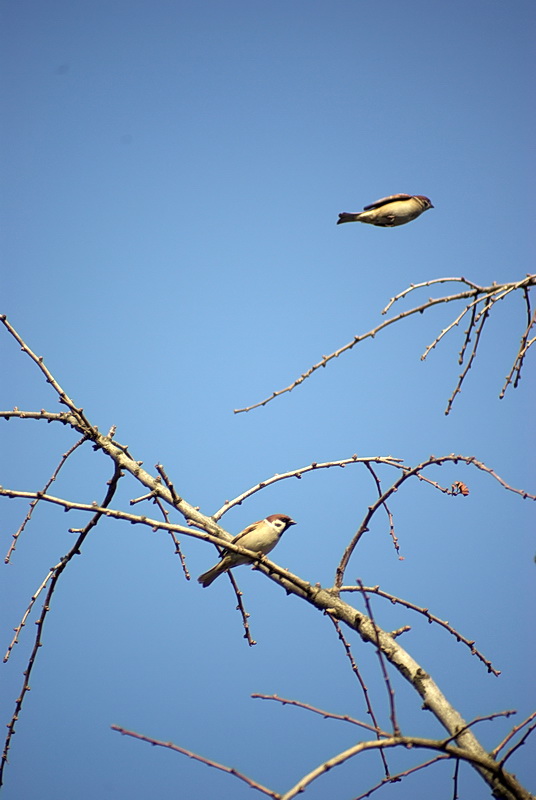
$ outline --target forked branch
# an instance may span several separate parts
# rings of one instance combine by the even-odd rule
[[[421,314],[436,306],[461,301],[466,301],[464,309],[458,313],[448,326],[440,332],[421,357],[423,361],[430,351],[435,348],[448,332],[459,325],[464,316],[470,313],[470,320],[465,335],[465,341],[460,353],[460,365],[464,362],[465,351],[474,334],[475,340],[468,362],[459,377],[455,388],[449,400],[445,413],[449,414],[455,398],[475,359],[484,324],[496,303],[517,291],[522,291],[529,311],[529,318],[511,369],[499,397],[503,398],[509,384],[513,384],[517,388],[521,375],[521,370],[526,353],[536,338],[529,339],[529,334],[535,323],[535,319],[530,313],[529,292],[531,287],[536,285],[536,275],[528,275],[520,281],[486,286],[479,286],[462,277],[442,278],[411,285],[390,300],[381,314],[386,314],[394,303],[404,298],[413,291],[436,284],[455,282],[461,283],[470,287],[465,291],[430,299],[423,303],[389,318],[366,333],[355,335],[353,339],[328,355],[325,355],[286,387],[273,391],[271,395],[260,401],[245,407],[235,409],[234,413],[242,413],[264,406],[276,398],[291,391],[301,384],[321,368],[326,367],[329,363],[368,338],[373,338],[384,329],[416,314]]]

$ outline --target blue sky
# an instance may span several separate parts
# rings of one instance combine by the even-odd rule
[[[534,491],[533,360],[529,355],[520,387],[497,400],[526,322],[521,296],[501,302],[487,325],[478,359],[449,418],[442,413],[457,379],[460,326],[422,363],[419,355],[456,313],[448,306],[411,319],[340,357],[293,392],[245,416],[232,413],[289,384],[319,358],[379,323],[386,301],[411,283],[460,274],[481,285],[518,279],[533,270],[529,239],[535,174],[531,165],[534,9],[532,2],[409,3],[245,2],[79,2],[22,0],[2,6],[2,312],[45,360],[57,379],[102,431],[116,423],[117,436],[150,471],[161,461],[183,496],[207,514],[260,480],[317,461],[391,454],[410,464],[451,452],[477,456],[514,486]],[[185,758],[119,736],[108,729],[112,722],[175,743],[238,768],[281,792],[320,761],[355,742],[355,730],[250,698],[250,692],[274,693],[365,719],[362,700],[328,621],[244,567],[239,574],[257,646],[247,648],[228,582],[222,578],[207,591],[184,579],[168,538],[109,521],[99,525],[62,578],[9,758],[5,798],[130,798],[190,796],[251,797],[251,789]],[[377,620],[389,629],[412,624],[405,645],[432,675],[466,719],[516,707],[519,721],[530,712],[531,644],[526,635],[533,614],[533,506],[472,469],[444,467],[428,474],[445,485],[463,479],[472,489],[468,498],[449,498],[422,484],[409,485],[391,501],[404,562],[391,550],[385,521],[378,519],[354,558],[351,574],[430,609],[469,636],[503,673],[496,680],[445,633],[376,600]],[[232,532],[269,513],[286,512],[298,520],[274,554],[275,561],[311,581],[329,585],[342,550],[376,494],[364,468],[347,468],[284,482],[254,496],[223,519]],[[40,507],[2,578],[4,646],[38,584],[74,541],[67,528],[83,524],[84,517]],[[0,427],[3,486],[40,489],[73,439],[70,432],[41,424],[12,421]],[[58,409],[57,399],[4,332],[0,336],[1,408]],[[337,215],[396,192],[426,194],[436,207],[411,224],[397,229],[335,224]],[[56,494],[84,502],[101,499],[111,472],[102,455],[79,451],[53,488]],[[319,781],[306,796],[353,798],[382,776],[373,758],[357,760]],[[28,625],[3,675],[2,720],[9,721],[31,647],[34,625]],[[438,784],[449,797],[451,771],[440,767],[382,791],[391,798],[425,798]],[[406,733],[440,735],[408,688],[395,681]],[[356,640],[353,647],[387,720],[374,654]],[[182,538],[193,577],[214,563],[213,547]],[[2,503],[4,551],[26,512],[23,502]],[[510,768],[530,787],[534,761],[529,743],[515,757]],[[500,720],[477,728],[485,746],[494,747],[513,723]],[[459,796],[485,799],[488,790],[467,770],[463,770]],[[113,505],[124,508],[141,490],[127,478]]]

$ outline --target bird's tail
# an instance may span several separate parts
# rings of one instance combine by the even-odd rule
[[[208,587],[221,573],[220,564],[218,564],[206,572],[199,576],[198,581],[204,588]]]
[[[339,214],[339,218],[337,224],[349,222],[358,221],[361,213],[350,213],[344,212]]]

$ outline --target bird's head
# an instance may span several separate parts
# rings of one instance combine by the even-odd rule
[[[273,525],[276,530],[282,533],[289,527],[293,525],[297,524],[290,516],[282,514],[274,514],[266,517],[266,521]]]
[[[417,195],[416,197],[422,202],[423,206],[423,211],[430,209],[434,207],[432,203],[429,198],[425,196]]]

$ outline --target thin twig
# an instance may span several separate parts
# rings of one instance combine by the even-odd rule
[[[74,556],[79,554],[81,546],[93,527],[98,524],[103,515],[103,511],[99,510],[94,515],[80,534],[75,543],[69,551],[53,569],[49,587],[44,601],[40,618],[36,622],[37,629],[33,647],[24,675],[23,685],[16,701],[13,715],[7,726],[8,730],[6,737],[0,765],[0,787],[3,782],[3,773],[8,757],[11,742],[25,697],[29,690],[31,673],[36,661],[37,654],[41,646],[45,621],[50,610],[53,595],[59,579],[68,564]],[[103,510],[110,503],[116,491],[119,480],[123,474],[116,466],[113,475],[108,484],[108,489],[102,504]]]
[[[536,716],[536,711],[531,714],[524,720],[516,726],[515,725],[505,738],[491,751],[490,755],[495,759],[502,748],[503,749],[513,736],[532,721]]]
[[[158,746],[178,752],[200,762],[234,776],[251,787],[271,797],[275,800],[280,800],[281,795],[255,781],[234,768],[223,765],[217,762],[199,755],[171,742],[165,742],[124,728],[117,725],[111,725],[111,729],[123,735],[131,737],[148,743],[154,746]]]
[[[186,562],[186,560],[181,548],[180,542],[176,535],[175,531],[170,529],[168,532],[173,542],[175,549],[175,554],[179,556],[180,561],[184,576],[188,582],[191,578]],[[169,523],[169,513],[162,501],[159,497],[154,497],[153,502],[160,510],[166,522]]]
[[[383,778],[379,783],[372,787],[364,793],[354,798],[354,800],[364,800],[378,790],[387,784],[391,784],[396,782],[400,782],[403,778],[423,769],[427,768],[435,763],[449,758],[447,754],[434,757],[434,758],[399,773]]]
[[[85,433],[94,430],[85,416],[82,408],[77,407],[73,400],[68,396],[53,376],[44,363],[43,357],[37,356],[28,346],[9,322],[5,315],[0,315],[0,321],[20,346],[22,351],[26,353],[30,358],[38,367],[58,396],[60,402],[68,407],[77,420],[79,426],[80,432]]]
[[[448,277],[435,279],[411,285],[392,298],[390,300],[386,307],[382,310],[381,314],[384,315],[389,311],[393,304],[415,290],[437,284],[452,282],[460,282],[478,291],[480,287],[463,277]]]
[[[326,719],[333,719],[339,721],[345,721],[365,729],[381,736],[389,737],[388,733],[380,729],[375,725],[370,725],[347,715],[336,714],[313,706],[304,702],[286,698],[279,697],[278,695],[267,695],[259,693],[252,693],[251,698],[258,699],[269,700],[281,703],[283,705],[288,705],[295,706],[319,715]]]
[[[33,608],[34,604],[46,587],[49,581],[53,576],[58,568],[61,566],[61,562],[48,572],[46,576],[41,583],[32,596],[28,605],[19,623],[14,630],[15,632],[13,637],[7,648],[3,661],[5,664],[9,659],[12,651],[16,644],[18,644],[20,634],[23,628],[24,628]]]
[[[383,654],[381,648],[377,646],[376,651],[378,656],[380,667],[386,686],[390,708],[390,716],[392,727],[393,735],[396,736],[400,735],[400,730],[397,719],[395,701],[395,696],[385,663]],[[368,615],[374,627],[377,637],[379,628],[376,624],[371,605],[367,593],[364,589],[362,581],[358,578],[358,584],[362,591],[363,596]]]
[[[178,505],[182,502],[182,498],[176,493],[174,486],[171,480],[168,476],[163,466],[159,462],[155,466],[159,474],[169,490],[173,499],[173,502]]]
[[[15,550],[19,538],[32,516],[34,510],[39,502],[39,497],[30,503],[29,509],[23,521],[16,532],[12,535],[12,542],[5,557],[5,564],[10,563],[11,556]],[[58,465],[41,491],[44,495],[51,485],[56,479],[58,475],[70,456],[74,453],[77,448],[87,441],[87,437],[85,434],[63,455]]]
[[[441,619],[429,612],[428,608],[421,607],[411,602],[398,597],[380,589],[379,586],[368,586],[363,588],[364,591],[378,596],[388,600],[392,603],[401,605],[422,615],[427,619],[429,623],[434,623],[444,628],[460,642],[466,645],[471,650],[471,654],[476,656],[486,667],[488,671],[498,677],[501,674],[500,670],[495,669],[492,664],[475,646],[475,641],[468,639],[451,626],[449,622]],[[339,592],[360,592],[362,591],[360,586],[341,586]]]
[[[513,382],[513,387],[517,388],[521,375],[521,371],[526,353],[535,339],[528,340],[529,333],[536,322],[536,310],[532,316],[530,316],[530,298],[526,289],[525,290],[526,294],[525,298],[529,315],[527,326],[522,336],[517,354],[510,372],[506,377],[505,383],[499,395],[499,399],[503,399],[508,387],[512,382],[514,372],[516,376]]]
[[[389,523],[389,530],[392,541],[399,558],[400,558],[400,548],[398,543],[398,539],[395,532],[393,515],[386,502],[382,503],[387,515]],[[365,465],[372,475],[376,485],[378,495],[381,499],[382,495],[381,482],[368,461]]]
[[[343,646],[353,672],[361,688],[367,709],[367,713],[373,722],[374,726],[372,729],[379,740],[384,734],[378,723],[375,713],[370,700],[368,689],[353,656],[350,645],[343,633],[340,625],[337,619],[328,613],[327,615],[331,620],[336,630],[339,639]],[[389,777],[390,773],[386,755],[382,749],[379,750],[384,770],[385,777]]]
[[[512,746],[504,756],[499,763],[503,768],[506,762],[514,753],[518,749],[523,746],[528,738],[536,728],[536,724],[531,724],[528,728],[520,740],[516,744]]]
[[[486,298],[482,297],[477,297],[473,302],[468,304],[452,322],[438,334],[434,340],[427,346],[421,357],[421,361],[425,361],[429,353],[435,348],[448,332],[450,332],[453,328],[458,326],[460,322],[467,313],[472,309],[472,316],[468,331],[466,331],[466,337],[469,333],[474,323],[476,315],[476,306]],[[469,339],[466,338],[466,344]]]
[[[291,478],[301,479],[302,476],[310,472],[335,467],[344,468],[349,465],[359,463],[369,463],[384,464],[392,466],[399,463],[403,460],[391,456],[379,457],[358,457],[355,453],[352,457],[333,461],[319,463],[313,462],[307,466],[292,470],[285,473],[277,474],[268,479],[264,480],[242,493],[232,500],[227,501],[211,516],[216,522],[233,507],[241,505],[243,501],[256,493],[277,482]]]
[[[31,419],[44,421],[48,423],[53,422],[58,422],[73,427],[76,425],[77,420],[70,412],[49,412],[43,409],[39,411],[26,411],[15,407],[9,411],[0,411],[0,419],[4,419],[8,421],[12,419]]]
[[[130,506],[146,501],[152,500],[161,512],[166,523],[169,523],[169,513],[155,489],[144,495],[130,500]],[[191,576],[187,567],[185,557],[181,549],[180,543],[173,528],[168,530],[175,547],[175,554],[179,556],[184,575],[186,580],[190,580]],[[160,475],[154,480],[159,483],[163,479],[170,492],[174,502],[179,503],[183,500],[178,497],[172,484],[165,473],[162,466],[157,463],[156,468]]]
[[[444,743],[447,744],[454,741],[464,732],[468,730],[478,723],[495,720],[495,719],[504,717],[507,718],[518,713],[514,710],[510,709],[505,711],[495,712],[487,715],[483,715],[476,717],[468,723],[464,725],[448,738],[444,739]]]
[[[468,327],[464,333],[465,337],[459,354],[458,363],[462,364],[465,358],[465,354],[469,345],[471,341],[471,335],[473,331],[475,324],[477,309],[475,304],[472,308],[471,316]]]
[[[228,570],[227,575],[230,581],[236,597],[237,599],[237,604],[236,609],[241,613],[242,623],[244,630],[244,637],[250,647],[257,644],[251,633],[249,622],[249,614],[246,610],[242,599],[243,593],[240,589],[232,570]]]
[[[458,381],[454,389],[452,394],[449,398],[445,411],[445,415],[449,414],[452,408],[455,398],[461,391],[462,385],[476,357],[478,346],[480,342],[480,338],[485,324],[489,316],[489,309],[486,309],[485,313],[482,317],[479,325],[476,331],[475,341],[468,361],[463,371],[459,376]]]
[[[456,758],[455,762],[453,778],[453,800],[458,800],[459,796],[458,791],[459,773],[460,769],[460,760]]]

